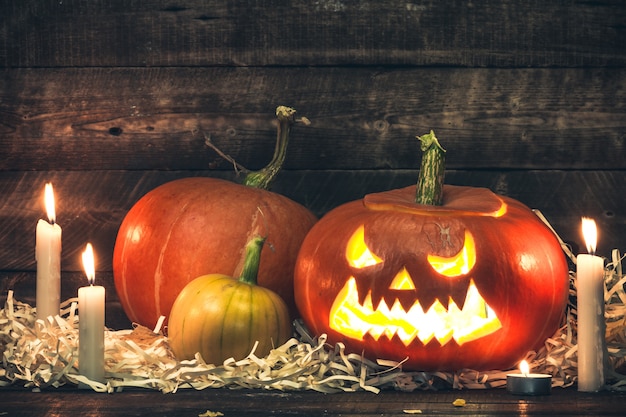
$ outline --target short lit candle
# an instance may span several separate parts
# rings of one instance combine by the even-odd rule
[[[91,244],[87,244],[86,248],[82,255],[82,260],[86,275],[89,281],[89,286],[79,288],[78,292],[79,306],[79,373],[93,381],[104,382],[104,336],[105,314],[105,289],[101,286],[94,286],[95,272],[95,263],[93,249]]]
[[[578,254],[577,259],[577,283],[578,343],[578,391],[592,392],[600,390],[604,384],[604,359],[605,337],[604,302],[604,263],[601,257],[594,256],[597,242],[597,230],[595,222],[591,219],[582,218],[582,231],[589,254]]]
[[[59,314],[60,310],[60,286],[61,264],[61,244],[62,229],[56,222],[55,205],[53,188],[51,183],[46,183],[44,193],[44,202],[47,213],[48,221],[41,219],[38,221],[36,229],[36,240],[35,257],[37,265],[36,298],[36,310],[38,319],[45,319],[49,316],[55,316]]]
[[[548,374],[530,373],[527,361],[523,360],[520,364],[520,373],[511,374],[507,374],[507,391],[515,395],[547,395],[551,393],[552,376]]]

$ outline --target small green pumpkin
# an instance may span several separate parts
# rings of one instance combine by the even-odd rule
[[[266,356],[272,348],[281,345],[290,337],[292,332],[290,316],[286,305],[282,298],[269,289],[256,285],[261,251],[266,238],[255,236],[246,245],[244,266],[239,280],[223,274],[209,274],[198,277],[186,285],[177,297],[172,307],[168,323],[168,336],[171,349],[179,360],[192,359],[198,351],[207,363],[220,364],[231,357],[238,360],[247,356],[258,342],[254,355],[261,357]]]

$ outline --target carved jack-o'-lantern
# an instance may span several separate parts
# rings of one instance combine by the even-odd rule
[[[360,302],[355,276],[360,274],[356,271],[384,262],[383,260],[371,252],[364,240],[364,228],[362,225],[349,240],[346,252],[346,261],[355,270],[355,274],[348,279],[334,300],[329,317],[330,328],[355,339],[361,339],[368,333],[377,341],[383,333],[390,339],[395,333],[404,345],[409,345],[416,337],[425,345],[434,338],[443,346],[453,339],[460,345],[492,333],[501,328],[501,323],[494,311],[484,300],[480,294],[473,279],[470,278],[461,308],[450,296],[447,307],[437,298],[426,310],[417,298],[405,309],[396,297],[392,306],[388,305],[383,297],[374,309],[371,290],[367,292],[364,303]],[[476,262],[475,243],[471,233],[466,230],[463,245],[455,255],[447,256],[427,255],[428,264],[446,279],[453,281],[467,275],[473,268]],[[389,290],[415,292],[416,285],[408,271],[406,266],[402,266],[388,286]],[[449,229],[442,228],[440,238],[444,245],[449,243]]]
[[[558,327],[565,307],[568,290],[568,268],[561,248],[553,233],[522,203],[481,188],[443,186],[443,205],[415,204],[415,187],[367,195],[363,199],[345,204],[326,214],[312,229],[303,242],[296,265],[295,278],[295,298],[300,312],[309,329],[317,335],[327,333],[330,343],[343,342],[349,350],[372,359],[406,360],[403,368],[416,370],[501,369],[516,364],[529,350],[539,347]]]

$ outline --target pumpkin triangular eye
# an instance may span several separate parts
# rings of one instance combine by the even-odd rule
[[[346,258],[350,266],[356,268],[363,268],[381,263],[383,260],[370,251],[364,240],[364,226],[360,226],[353,234],[349,240],[346,249]]]
[[[428,263],[439,273],[448,277],[455,277],[467,274],[474,266],[476,262],[476,252],[474,239],[469,231],[465,230],[465,241],[462,249],[456,254],[450,257],[444,257],[432,255],[428,255]]]

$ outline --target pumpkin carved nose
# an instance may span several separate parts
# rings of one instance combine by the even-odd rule
[[[416,287],[408,272],[405,267],[396,274],[390,285],[389,289],[398,290],[415,290]]]

